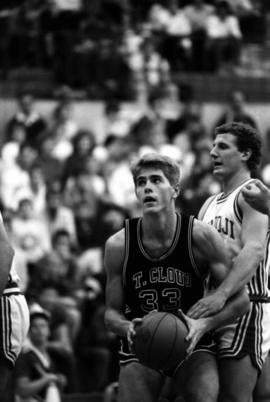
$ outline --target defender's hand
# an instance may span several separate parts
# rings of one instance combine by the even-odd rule
[[[131,321],[129,326],[128,329],[127,334],[127,338],[129,349],[131,353],[134,353],[134,339],[136,335],[136,331],[135,327],[142,322],[142,319],[140,318],[136,318]]]
[[[200,319],[196,320],[189,317],[182,312],[182,310],[178,310],[179,317],[184,321],[188,329],[188,333],[185,339],[187,341],[188,345],[186,351],[186,358],[188,358],[192,353],[197,344],[202,337],[207,331],[208,330],[207,323],[207,319]]]
[[[188,310],[187,315],[189,317],[193,319],[196,319],[208,317],[219,312],[224,306],[226,302],[226,300],[225,296],[221,293],[217,292],[213,292],[213,293],[206,296],[198,301]]]

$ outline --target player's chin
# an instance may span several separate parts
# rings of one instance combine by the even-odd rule
[[[214,167],[212,171],[213,175],[218,179],[218,178],[222,178],[224,174],[224,172],[222,168],[218,167]]]
[[[159,211],[160,207],[155,203],[146,203],[143,205],[143,209],[145,213],[154,213]]]

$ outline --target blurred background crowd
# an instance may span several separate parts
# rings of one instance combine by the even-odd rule
[[[265,0],[147,0],[141,1],[125,0],[2,0],[0,7],[0,70],[5,78],[13,69],[37,68],[52,73],[55,82],[83,90],[87,97],[96,98],[113,95],[123,99],[135,98],[143,76],[147,85],[151,86],[167,81],[170,74],[188,71],[223,74],[244,74],[251,57],[254,65],[257,59],[257,74],[269,73],[269,61],[264,59],[269,52],[269,27],[270,3]]]
[[[0,206],[7,232],[16,252],[14,263],[21,279],[20,286],[26,295],[30,308],[39,305],[50,314],[47,345],[51,352],[58,370],[68,379],[64,387],[64,394],[102,392],[117,379],[118,371],[117,353],[118,340],[105,329],[103,320],[105,280],[103,253],[106,239],[122,227],[124,219],[140,214],[129,169],[131,160],[149,151],[156,151],[175,158],[181,166],[181,193],[176,206],[185,213],[196,215],[205,198],[219,190],[219,184],[212,178],[210,152],[215,126],[228,122],[239,121],[250,124],[260,131],[263,143],[263,157],[259,175],[270,186],[270,130],[267,126],[263,130],[258,117],[247,108],[245,92],[236,88],[230,91],[224,108],[211,124],[205,121],[204,104],[197,97],[191,81],[188,85],[179,85],[175,75],[183,73],[198,73],[220,78],[240,76],[247,73],[246,67],[256,59],[248,50],[257,48],[266,54],[268,47],[270,4],[266,1],[236,0],[194,1],[76,0],[2,0],[0,7],[0,68],[2,80],[9,79],[13,71],[24,69],[30,73],[39,69],[52,72],[55,88],[53,106],[48,114],[39,108],[33,91],[20,91],[1,124],[0,159]],[[102,129],[97,134],[94,124],[85,125],[74,115],[74,108],[79,109],[78,93],[88,99],[102,99]],[[257,70],[258,76],[270,73],[270,59],[265,58]],[[25,362],[20,362],[13,379],[15,383],[26,370]],[[136,107],[126,108],[124,103],[131,100]]]

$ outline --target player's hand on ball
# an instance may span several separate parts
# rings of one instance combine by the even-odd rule
[[[189,317],[185,314],[183,312],[180,308],[178,312],[179,317],[183,320],[188,328],[188,333],[185,339],[187,341],[188,345],[186,349],[186,358],[187,358],[191,355],[194,350],[195,347],[203,335],[207,332],[208,328],[207,323],[207,319],[194,319]]]
[[[136,318],[131,321],[129,326],[128,328],[127,335],[128,345],[131,353],[134,353],[134,338],[136,335],[136,331],[135,327],[142,322],[142,319],[140,318]]]
[[[196,319],[208,317],[221,311],[224,306],[226,302],[226,298],[221,291],[220,293],[217,291],[210,294],[199,300],[188,310],[187,315],[189,317],[193,319]]]

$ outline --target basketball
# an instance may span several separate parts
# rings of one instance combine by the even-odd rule
[[[174,369],[185,357],[187,343],[186,345],[185,338],[188,332],[186,325],[181,319],[170,313],[162,312],[152,312],[144,317],[141,323],[136,324],[135,330],[136,334],[134,341],[134,346],[135,352],[141,363],[149,367],[157,370],[161,369],[166,370]]]

